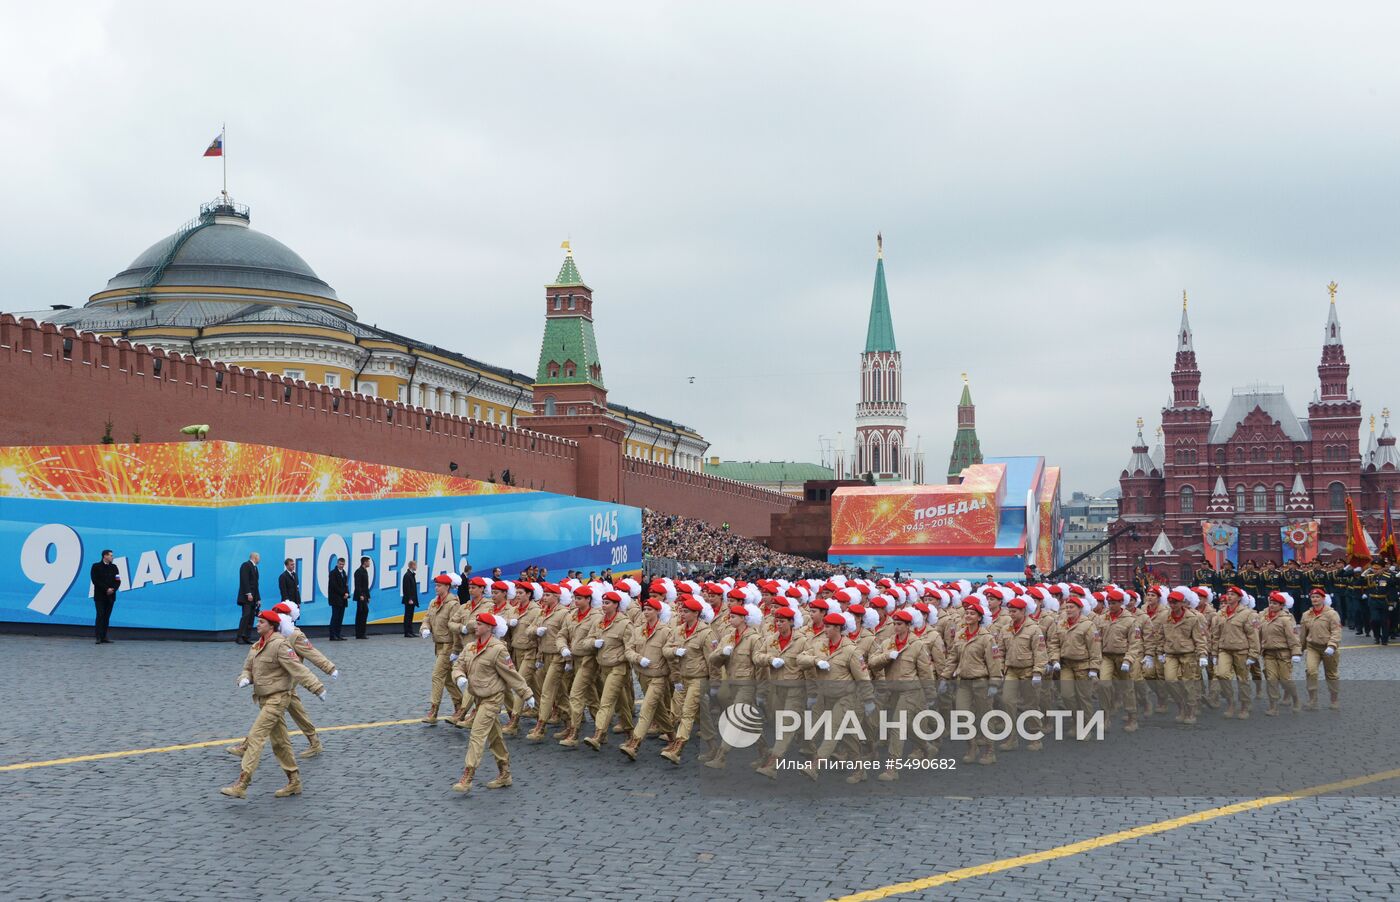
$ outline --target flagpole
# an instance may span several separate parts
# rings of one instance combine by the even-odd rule
[[[222,192],[226,201],[228,200],[227,183],[227,155],[226,124],[221,124],[221,153],[223,172],[223,185]]]

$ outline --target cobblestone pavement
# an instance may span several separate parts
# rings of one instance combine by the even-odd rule
[[[497,792],[479,785],[465,798],[450,792],[470,734],[450,727],[410,724],[326,733],[327,754],[302,765],[307,794],[283,801],[271,797],[283,778],[268,752],[245,801],[225,799],[216,790],[237,776],[237,763],[220,746],[0,772],[0,859],[6,862],[4,898],[176,899],[248,897],[312,899],[823,899],[1030,853],[1234,802],[1239,798],[906,798],[884,785],[836,798],[727,795],[706,790],[693,759],[679,769],[658,758],[654,741],[635,765],[610,748],[599,753],[511,741],[515,786]],[[1395,841],[1397,779],[1340,795],[1293,801],[895,898],[1020,899],[1400,898],[1400,857]],[[0,716],[0,765],[238,737],[255,713],[246,692],[233,689],[244,649],[230,644],[124,641],[102,648],[79,639],[0,636],[0,679],[7,688]],[[431,653],[421,641],[378,634],[368,640],[323,645],[344,672],[324,703],[305,699],[314,719],[323,726],[413,718],[424,710]],[[1328,760],[1271,760],[1268,747],[1223,751],[1203,745],[1193,767],[1275,767],[1281,785],[1300,789],[1336,779]],[[1400,648],[1344,651],[1344,673],[1357,679],[1400,679]],[[1009,796],[1019,775],[1035,779],[1027,757],[1003,756]],[[1380,771],[1398,766],[1394,758],[1361,770]]]

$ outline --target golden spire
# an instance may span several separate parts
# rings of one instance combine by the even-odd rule
[[[1337,290],[1339,286],[1337,282],[1334,280],[1329,282],[1327,287],[1329,294],[1330,302],[1334,305]]]
[[[1145,420],[1141,417],[1137,417],[1136,424],[1138,429],[1140,432],[1145,424]]]
[[[1187,291],[1183,289],[1183,310],[1186,311],[1188,304]]]
[[[1375,433],[1375,421],[1376,417],[1373,413],[1369,418],[1370,432]]]
[[[967,385],[969,381],[968,377],[968,373],[964,372],[960,374],[965,385]]]
[[[877,259],[883,259],[883,247],[882,234],[881,232],[877,232]]]
[[[1388,422],[1389,417],[1390,415],[1390,411],[1388,407],[1384,407],[1382,411],[1382,416],[1384,420]]]
[[[561,243],[560,248],[566,250],[566,256],[572,256],[571,242],[568,238]]]

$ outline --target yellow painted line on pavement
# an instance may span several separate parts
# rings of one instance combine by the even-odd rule
[[[1307,788],[1281,795],[1267,796],[1201,811],[1025,855],[995,861],[839,897],[831,902],[870,902],[901,894],[917,892],[974,878],[1068,857],[1112,845],[1205,822],[1219,818],[1388,780],[1400,778],[1400,768]]]
[[[1340,646],[1341,649],[1346,650],[1356,650],[1376,648],[1388,648],[1388,645],[1373,644],[1365,644],[1345,646]],[[1400,647],[1400,642],[1397,642],[1397,647]]]
[[[229,745],[242,741],[241,737],[166,746],[99,753],[37,761],[18,763],[0,766],[0,773],[63,765],[181,751]],[[419,722],[418,718],[392,720],[322,727],[317,728],[317,733],[367,729],[400,725]],[[291,735],[303,735],[301,730],[291,731]]]

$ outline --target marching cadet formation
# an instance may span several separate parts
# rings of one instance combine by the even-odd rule
[[[1177,724],[1195,725],[1202,706],[1220,710],[1224,718],[1248,719],[1261,701],[1266,716],[1319,707],[1319,671],[1327,685],[1330,708],[1338,708],[1341,619],[1325,586],[1307,587],[1302,604],[1288,591],[1272,590],[1260,603],[1244,584],[1087,589],[1077,584],[948,583],[847,578],[702,582],[662,579],[556,583],[472,578],[442,573],[422,617],[420,635],[434,647],[425,724],[446,723],[472,731],[463,769],[451,790],[469,793],[488,747],[497,768],[489,790],[511,786],[509,739],[519,738],[523,720],[534,720],[524,741],[599,752],[616,733],[623,757],[635,761],[649,738],[660,740],[659,756],[679,766],[695,739],[702,745],[701,765],[723,770],[729,752],[711,712],[737,706],[831,713],[836,724],[851,714],[872,723],[877,701],[888,711],[967,710],[979,717],[995,705],[1009,714],[1058,708],[1104,713],[1132,733],[1143,718],[1174,712]],[[289,713],[311,742],[306,758],[323,748],[295,692],[298,684],[324,700],[325,690],[304,661],[337,678],[339,670],[296,629],[297,607],[285,602],[258,615],[258,638],[249,651],[237,685],[251,685],[260,712],[240,746],[241,774],[223,794],[243,799],[268,739],[289,781],[275,796],[298,795],[303,789],[283,715]],[[828,740],[816,746],[789,733],[760,745],[754,770],[776,780],[780,760],[795,752],[810,759],[797,772],[816,780],[820,761],[857,757],[938,753],[937,742],[895,739],[878,749],[872,741]],[[970,742],[963,762],[987,765],[1020,745],[1014,736],[996,744],[981,737]],[[1306,703],[1293,680],[1299,663],[1304,669]],[[898,769],[882,769],[877,779],[898,780]],[[861,783],[867,771],[858,768],[846,780]],[[441,712],[444,691],[453,708]]]

